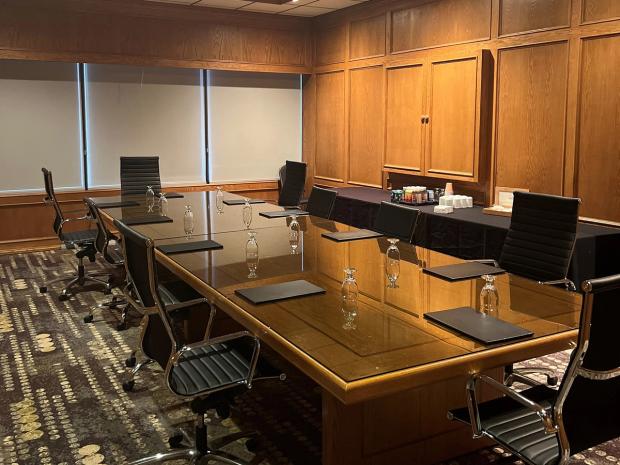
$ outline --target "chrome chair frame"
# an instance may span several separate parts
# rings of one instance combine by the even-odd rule
[[[480,417],[479,406],[476,395],[476,388],[479,382],[482,382],[514,400],[538,415],[543,423],[546,434],[556,434],[561,455],[557,465],[565,465],[571,457],[571,448],[564,424],[563,407],[574,382],[579,376],[596,381],[606,381],[620,376],[620,366],[612,370],[600,371],[583,368],[583,362],[588,350],[592,317],[593,302],[594,298],[592,280],[583,282],[582,289],[585,294],[581,318],[578,342],[566,371],[564,380],[554,404],[547,408],[529,399],[510,387],[490,377],[477,373],[471,376],[467,382],[466,389],[467,405],[474,438],[487,437],[496,439],[484,429]],[[527,463],[532,463],[523,456],[518,457]],[[620,281],[612,286],[616,288],[620,286]]]
[[[94,261],[94,254],[89,253],[88,246],[82,247],[87,242],[76,240],[72,240],[65,236],[63,229],[67,223],[82,221],[87,221],[92,222],[93,218],[88,214],[78,217],[65,217],[66,213],[73,214],[84,210],[72,210],[64,212],[61,207],[54,190],[51,171],[43,168],[46,196],[43,200],[44,204],[53,207],[56,215],[54,226],[54,230],[60,240],[64,243],[67,248],[75,248],[82,249],[75,253],[78,260],[78,264],[75,268],[76,274],[68,276],[59,277],[49,281],[39,288],[39,293],[46,293],[49,286],[61,282],[69,281],[58,297],[61,302],[69,299],[71,295],[70,291],[75,285],[83,286],[89,282],[99,284],[104,286],[103,292],[107,293],[111,292],[111,288],[108,282],[100,277],[107,276],[107,272],[92,272],[90,273],[85,271],[84,258],[88,256],[91,261]]]
[[[165,371],[166,384],[169,390],[178,397],[185,399],[194,400],[204,398],[214,393],[242,385],[251,390],[260,352],[260,340],[248,331],[241,331],[213,338],[210,337],[215,308],[208,299],[202,298],[178,304],[166,306],[161,299],[155,277],[155,262],[154,245],[152,239],[147,239],[147,265],[150,289],[155,305],[146,311],[158,311],[169,339],[173,342],[172,350]],[[217,388],[203,391],[190,396],[184,396],[176,393],[171,384],[172,371],[177,366],[184,353],[195,349],[238,339],[248,337],[253,340],[254,346],[247,378],[236,382],[223,385]],[[165,453],[160,453],[131,462],[130,465],[141,465],[164,462],[177,459],[187,459],[193,464],[198,464],[204,460],[208,461],[212,460],[232,465],[250,465],[246,462],[218,449],[238,439],[255,437],[257,432],[238,432],[218,438],[207,443],[205,425],[204,412],[197,414],[195,425],[197,431],[204,431],[204,437],[200,438],[198,434],[194,441],[183,429],[181,432],[184,439],[194,445]],[[203,340],[192,344],[182,344],[169,321],[168,316],[171,311],[200,304],[209,302],[211,312]],[[126,242],[122,241],[124,256],[127,257],[125,246]],[[128,277],[130,273],[126,261]],[[268,377],[283,379],[281,374],[279,377]]]

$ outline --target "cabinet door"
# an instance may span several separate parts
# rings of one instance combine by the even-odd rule
[[[410,171],[420,173],[423,168],[423,139],[424,135],[422,117],[424,113],[426,80],[424,65],[420,63],[387,70],[387,100],[386,145],[385,168]]]
[[[480,126],[479,120],[481,85],[481,55],[476,55],[431,62],[429,67],[428,106],[430,119],[427,125],[426,148],[426,174],[430,176],[469,181],[478,181],[479,134]]]

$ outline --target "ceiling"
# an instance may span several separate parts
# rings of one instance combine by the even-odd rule
[[[362,3],[369,0],[292,0],[282,4],[277,4],[270,0],[255,1],[245,0],[147,0],[156,2],[190,5],[194,7],[208,7],[230,9],[265,13],[270,14],[291,15],[296,16],[313,17]]]

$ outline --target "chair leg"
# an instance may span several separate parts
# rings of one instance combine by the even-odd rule
[[[182,459],[195,461],[200,455],[198,451],[194,449],[183,449],[181,450],[173,451],[165,453],[160,453],[131,462],[129,465],[144,465],[157,463],[161,463],[169,461]]]
[[[135,386],[135,377],[138,372],[144,367],[154,362],[154,360],[147,358],[136,365],[132,370],[127,380],[122,384],[123,390],[127,392],[132,391]]]

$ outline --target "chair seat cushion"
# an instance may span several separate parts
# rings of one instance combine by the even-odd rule
[[[519,403],[507,397],[502,397],[497,399],[481,403],[479,407],[481,422],[484,431],[499,443],[528,462],[537,465],[556,465],[559,460],[559,445],[555,434],[545,434],[544,426],[539,416]],[[522,391],[523,395],[545,407],[550,407],[555,401],[557,391],[542,385]],[[451,411],[454,419],[470,423],[467,408]]]
[[[193,396],[211,390],[235,384],[247,379],[250,369],[250,362],[230,343],[220,343],[205,346],[183,353],[176,366],[174,366],[170,374],[170,386],[175,393],[184,396]]]
[[[97,229],[89,229],[87,230],[83,230],[67,232],[63,232],[62,237],[62,241],[66,243],[75,244],[94,243],[97,235]]]

